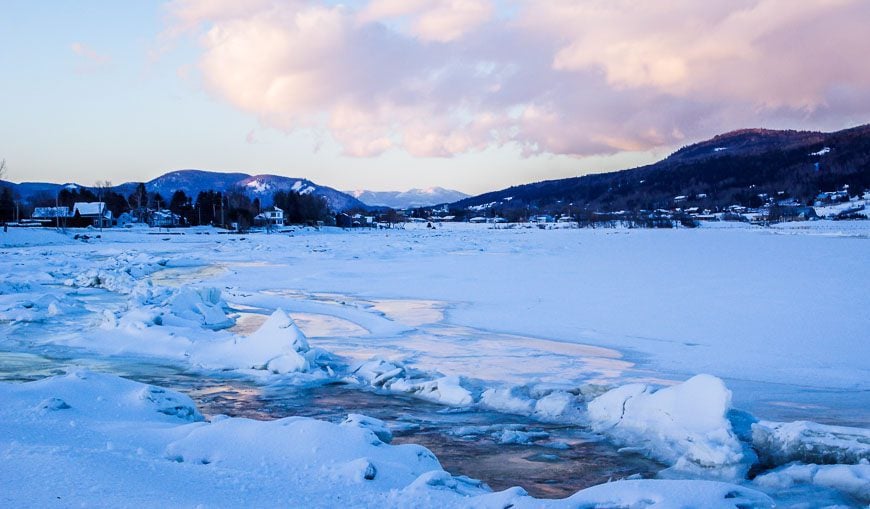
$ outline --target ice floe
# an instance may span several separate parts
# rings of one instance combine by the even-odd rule
[[[697,473],[708,473],[730,477],[741,477],[751,462],[745,447],[735,435],[727,416],[731,401],[731,393],[720,379],[707,375],[698,375],[681,384],[656,390],[646,384],[630,384],[611,390],[588,403],[588,417],[592,428],[623,444],[641,449],[652,457],[669,463],[679,470],[691,470]]]

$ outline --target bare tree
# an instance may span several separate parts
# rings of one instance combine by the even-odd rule
[[[0,180],[4,179],[6,175],[7,169],[5,157],[0,163]]]
[[[112,186],[111,181],[106,180],[104,181],[98,181],[94,184],[97,191],[99,206],[99,223],[100,231],[102,232],[104,220],[104,216],[105,198]]]

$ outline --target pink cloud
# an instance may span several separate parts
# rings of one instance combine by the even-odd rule
[[[290,131],[302,128],[329,133],[348,155],[366,157],[397,149],[422,157],[444,157],[503,144],[517,144],[527,154],[593,155],[672,146],[734,128],[748,126],[835,128],[866,120],[870,110],[870,67],[855,64],[870,53],[870,41],[860,24],[870,17],[870,4],[864,0],[710,0],[662,0],[638,3],[632,0],[559,0],[516,2],[517,11],[499,16],[490,0],[371,0],[356,8],[310,1],[205,2],[201,0],[173,0],[168,9],[171,21],[166,33],[195,35],[202,49],[197,68],[208,91],[258,118],[263,125]]]
[[[86,66],[80,66],[80,70],[88,70],[105,65],[111,62],[111,58],[106,55],[100,54],[90,47],[80,42],[74,42],[69,46],[72,52],[85,60]]]

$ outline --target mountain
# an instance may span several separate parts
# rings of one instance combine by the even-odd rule
[[[436,187],[432,187],[424,189],[412,189],[403,192],[395,191],[377,191],[361,190],[349,191],[346,193],[371,206],[380,206],[398,209],[403,209],[432,206],[447,203],[451,203],[468,197],[468,195],[459,191]]]
[[[280,190],[298,192],[302,194],[311,194],[325,198],[330,207],[337,212],[356,208],[367,209],[365,204],[353,197],[329,187],[318,185],[307,179],[270,175],[251,175],[244,173],[224,173],[190,169],[170,172],[145,183],[146,191],[160,193],[167,201],[175,191],[182,190],[194,200],[201,191],[212,190],[224,192],[237,188],[242,189],[253,198],[259,198],[264,205],[269,205],[275,192]],[[25,201],[37,196],[54,197],[62,187],[76,184],[61,184],[30,182],[24,182],[19,184],[3,183],[10,186],[15,194]],[[133,192],[137,184],[133,182],[113,186],[112,190],[126,196]]]
[[[750,129],[734,131],[682,148],[663,160],[653,164],[628,170],[526,184],[467,198],[450,205],[457,209],[471,208],[527,209],[607,211],[668,208],[679,202],[681,207],[719,208],[734,204],[754,206],[763,198],[774,197],[808,203],[820,192],[841,189],[847,184],[851,190],[870,189],[870,124],[831,133]]]

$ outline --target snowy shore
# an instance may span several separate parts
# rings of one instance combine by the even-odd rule
[[[100,356],[149,359],[271,383],[311,383],[332,379],[415,396],[451,406],[488,408],[587,427],[629,450],[639,451],[669,466],[657,479],[626,480],[590,488],[562,501],[536,501],[519,488],[493,494],[478,481],[450,476],[427,450],[412,445],[391,446],[386,424],[358,416],[341,425],[294,418],[265,422],[223,416],[206,420],[184,394],[81,369],[31,383],[1,383],[0,444],[3,504],[23,507],[48,505],[145,506],[167,501],[179,506],[282,505],[552,507],[602,506],[630,507],[647,499],[656,507],[765,507],[814,501],[835,504],[870,503],[870,433],[867,429],[868,360],[866,306],[870,230],[854,224],[819,222],[804,228],[675,231],[595,230],[493,230],[465,227],[382,232],[296,231],[292,234],[229,236],[207,229],[188,230],[178,236],[111,230],[85,243],[51,230],[12,230],[0,238],[0,348],[6,352],[40,352],[41,348],[64,348]],[[514,432],[503,443],[536,439]],[[777,422],[777,418],[798,414],[802,422]],[[753,394],[729,391],[732,380]]]

